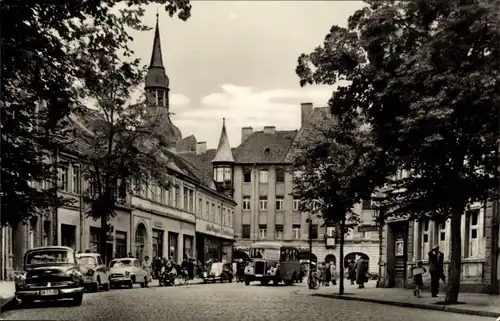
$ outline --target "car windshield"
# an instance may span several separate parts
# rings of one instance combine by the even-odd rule
[[[133,260],[118,260],[114,261],[111,261],[109,265],[110,268],[116,268],[120,267],[133,266]]]
[[[255,248],[251,250],[251,258],[261,259],[272,260],[280,260],[280,250],[278,249],[269,249],[259,248]]]
[[[25,260],[25,265],[50,264],[75,264],[74,252],[62,249],[45,249],[43,250],[39,250],[33,251],[26,253]]]
[[[97,262],[96,258],[92,256],[84,256],[82,257],[78,257],[77,259],[79,264],[82,265],[95,265]]]

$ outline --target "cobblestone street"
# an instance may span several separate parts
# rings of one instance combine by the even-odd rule
[[[134,320],[225,320],[229,321],[262,320],[329,320],[357,321],[370,320],[397,320],[418,321],[438,320],[443,321],[487,321],[495,319],[433,311],[428,311],[352,301],[338,300],[311,296],[304,291],[305,284],[296,285],[291,287],[281,286],[269,286],[265,287],[255,284],[248,286],[236,283],[229,284],[203,284],[178,287],[159,287],[124,289],[98,293],[86,294],[81,307],[71,307],[61,302],[46,304],[36,304],[32,307],[12,310],[2,314],[1,318],[11,320]]]

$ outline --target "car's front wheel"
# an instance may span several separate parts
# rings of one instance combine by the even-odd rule
[[[72,305],[75,306],[80,306],[82,303],[83,299],[83,295],[81,292],[80,294],[76,295],[73,299]]]

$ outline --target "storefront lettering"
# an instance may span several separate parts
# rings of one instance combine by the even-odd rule
[[[154,227],[162,228],[163,227],[162,222],[158,221],[154,221],[153,226],[154,224]]]
[[[206,225],[206,229],[208,232],[212,232],[216,234],[220,234],[221,232],[221,230],[214,225],[212,224],[208,224]]]

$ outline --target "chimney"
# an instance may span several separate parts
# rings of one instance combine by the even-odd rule
[[[202,141],[204,142],[198,142],[196,145],[196,155],[204,154],[205,153],[207,149],[207,145],[206,141]]]
[[[313,108],[313,104],[311,103],[301,103],[301,127],[304,126],[305,123],[309,116],[312,112]]]
[[[243,127],[242,130],[242,143],[248,139],[253,133],[253,128],[251,127]]]
[[[275,134],[276,132],[276,127],[274,126],[265,126],[264,129],[264,133],[267,134]]]

